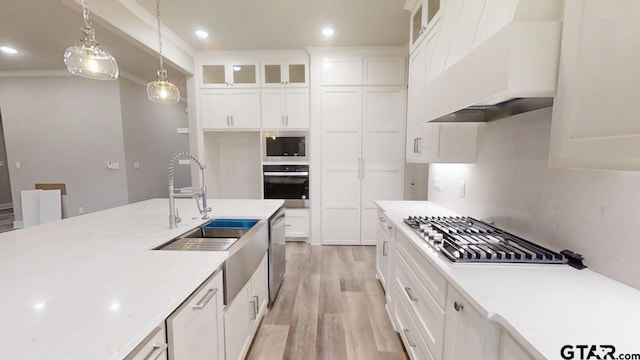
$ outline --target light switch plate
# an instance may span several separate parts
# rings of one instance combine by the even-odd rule
[[[133,164],[133,168],[135,169],[139,169],[140,167],[140,162],[134,161]]]
[[[463,181],[461,181],[458,183],[459,187],[459,196],[460,198],[464,198],[466,195],[466,183]]]
[[[440,178],[434,177],[433,179],[434,191],[440,192],[442,191],[441,180]]]

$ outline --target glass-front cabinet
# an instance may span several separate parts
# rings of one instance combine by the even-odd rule
[[[266,61],[262,63],[262,87],[309,87],[308,74],[308,63],[304,61],[284,62],[276,61]]]
[[[259,68],[257,63],[233,62],[228,63],[210,64],[202,65],[202,87],[222,88],[233,87],[259,87],[258,79],[259,77],[258,70]]]
[[[423,39],[440,17],[441,0],[406,0],[405,9],[411,9],[411,26],[410,30],[411,44],[411,50],[412,52],[422,38]]]

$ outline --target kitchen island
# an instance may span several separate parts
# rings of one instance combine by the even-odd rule
[[[154,199],[0,234],[0,282],[3,292],[0,302],[0,319],[3,329],[0,335],[1,359],[123,359],[223,264],[227,256],[224,252],[158,251],[152,249],[183,234],[207,221],[200,219],[193,199],[175,200],[183,221],[174,229],[169,229],[168,199]],[[281,200],[210,200],[211,218],[244,218],[267,219],[283,205]]]
[[[640,353],[640,346],[638,326],[640,322],[640,291],[611,279],[589,269],[578,270],[566,265],[530,264],[504,264],[452,263],[422,239],[403,219],[411,215],[428,216],[460,216],[455,213],[430,202],[420,201],[377,201],[381,217],[396,233],[397,244],[386,246],[393,254],[391,275],[387,279],[387,289],[392,289],[398,278],[402,281],[402,264],[413,264],[412,259],[421,259],[425,268],[437,270],[421,280],[442,279],[443,287],[427,285],[437,299],[439,289],[446,301],[444,308],[433,300],[433,309],[441,308],[443,318],[425,322],[424,327],[434,330],[434,340],[426,346],[433,353],[444,354],[443,358],[459,358],[457,350],[463,349],[474,340],[469,337],[457,343],[453,340],[472,328],[471,323],[463,324],[464,331],[452,319],[467,320],[457,314],[477,312],[478,329],[477,348],[488,359],[595,359],[599,357],[587,355],[592,351],[602,358],[613,346],[616,355]],[[408,299],[404,301],[404,289],[387,291],[395,295],[398,309],[409,303],[424,300],[414,298],[420,295],[415,286],[412,291],[407,291]],[[513,338],[518,345],[524,349],[522,357],[513,356],[504,346],[506,338]],[[410,251],[402,253],[402,243],[409,244]],[[410,271],[421,272],[414,265]],[[393,319],[395,309],[389,309]],[[399,248],[393,253],[394,246]]]

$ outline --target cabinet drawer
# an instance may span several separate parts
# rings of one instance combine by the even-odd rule
[[[285,225],[285,237],[309,237],[309,209],[286,209],[285,212],[286,216]]]
[[[155,329],[151,334],[147,336],[143,342],[134,349],[124,360],[167,360],[167,350],[165,326],[163,324]]]
[[[424,256],[415,247],[408,239],[403,236],[399,236],[397,247],[398,251],[404,258],[420,280],[421,284],[425,287],[431,296],[433,297],[440,307],[444,309],[446,306],[446,301],[447,281]]]
[[[397,302],[396,307],[395,316],[398,329],[406,350],[410,358],[416,360],[435,360],[419,333],[410,313],[407,309],[406,303],[400,294],[401,289],[396,286],[394,286],[396,293],[396,298],[401,299]]]
[[[442,358],[445,317],[445,312],[438,304],[425,288],[406,262],[402,255],[397,254],[396,259],[396,283],[400,291],[400,295],[406,303],[418,330],[431,352],[437,358]]]

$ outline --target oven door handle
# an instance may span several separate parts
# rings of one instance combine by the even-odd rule
[[[309,172],[264,172],[264,176],[292,176],[305,177],[309,176]]]

